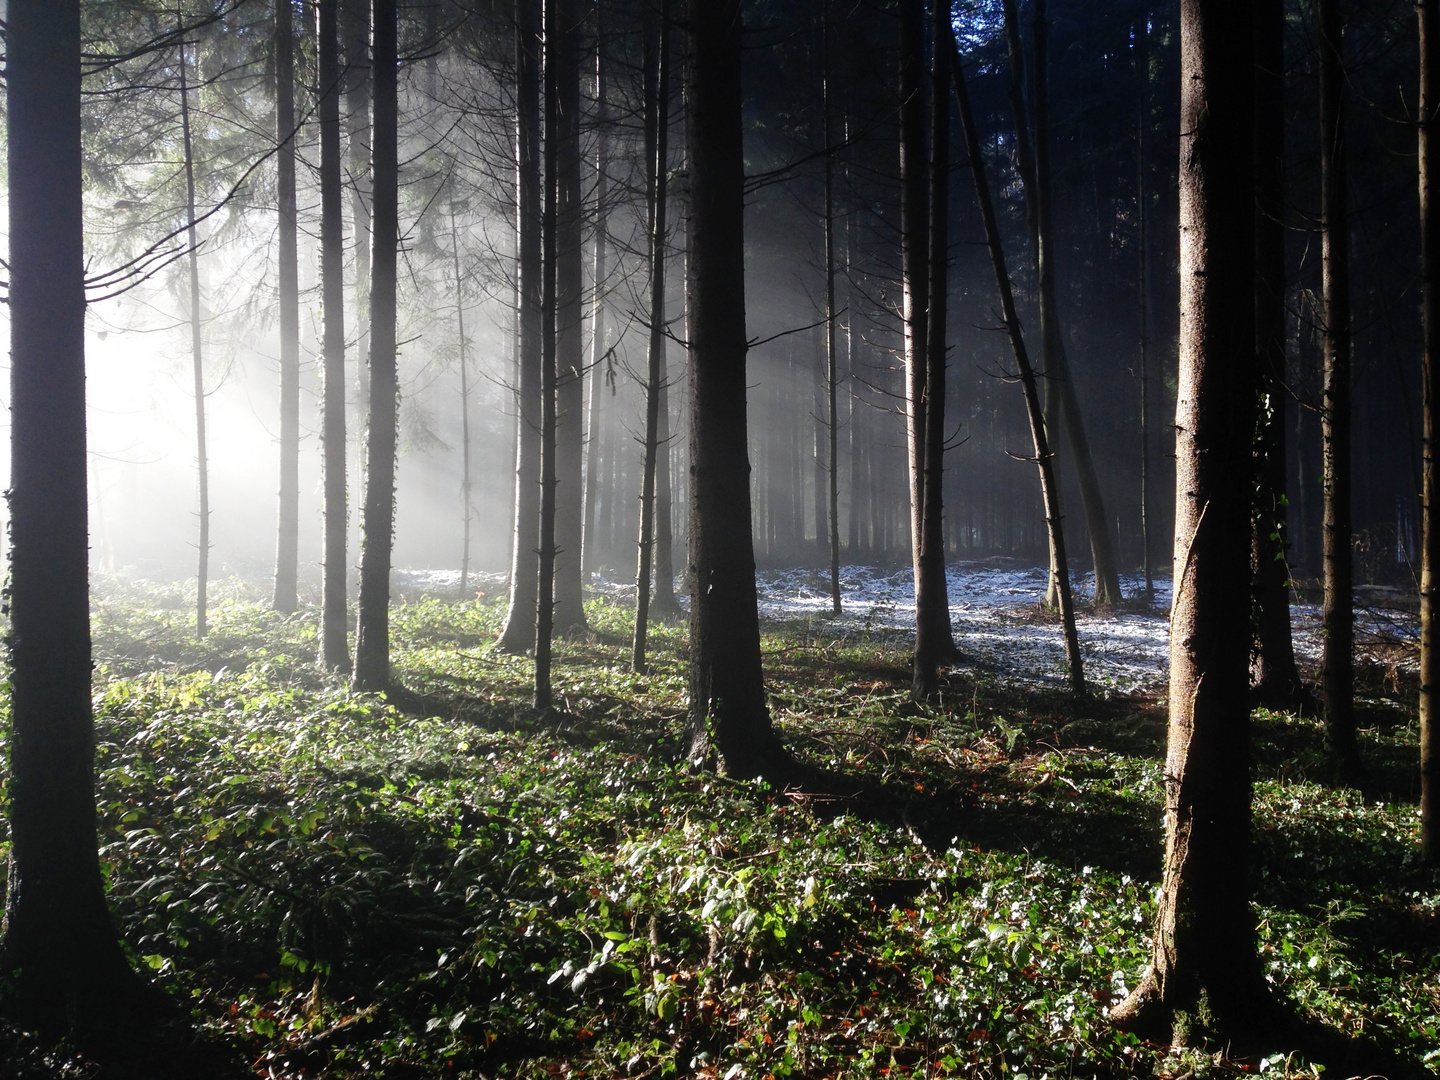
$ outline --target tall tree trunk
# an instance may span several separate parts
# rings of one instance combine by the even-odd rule
[[[464,299],[455,201],[451,201],[450,209],[453,269],[456,291],[456,312],[461,399],[462,473],[461,489],[462,507],[462,553],[460,586],[463,594],[467,589],[470,567],[473,512],[472,453],[472,439],[470,417],[470,386],[468,366],[468,345],[464,317]]]
[[[1321,684],[1327,749],[1345,782],[1356,782],[1363,774],[1356,733],[1353,693],[1353,636],[1351,480],[1351,329],[1346,151],[1344,141],[1343,106],[1344,73],[1342,27],[1337,0],[1318,0],[1320,77],[1322,263],[1322,299],[1324,310],[1324,400],[1322,410],[1324,517],[1322,531],[1323,587]]]
[[[772,727],[764,695],[752,535],[746,406],[746,357],[744,253],[744,173],[741,116],[741,0],[689,0],[687,85],[689,157],[691,189],[687,294],[690,312],[690,556],[691,606],[687,756],[693,761],[709,760],[713,749],[726,773],[746,778],[785,768],[788,759]]]
[[[607,354],[605,323],[605,308],[607,297],[608,213],[608,133],[609,117],[604,49],[604,0],[596,0],[596,45],[594,87],[596,100],[595,215],[593,249],[593,293],[591,309],[591,350],[587,408],[582,566],[582,577],[586,578],[598,566],[595,518],[601,445],[600,427]]]
[[[323,329],[322,404],[323,576],[320,658],[323,665],[332,670],[349,670],[348,625],[346,589],[347,511],[346,503],[345,358],[342,195],[340,152],[340,76],[336,0],[316,0],[319,92],[321,219],[321,262]]]
[[[841,615],[838,443],[837,391],[839,378],[836,339],[836,268],[834,195],[834,151],[831,144],[833,110],[828,3],[821,6],[823,93],[823,118],[825,149],[823,181],[824,221],[826,331],[826,404],[828,504],[830,584],[832,614]]]
[[[512,549],[507,616],[497,645],[507,653],[524,653],[534,648],[536,631],[540,500],[540,455],[543,296],[542,211],[540,143],[541,115],[539,7],[529,0],[516,0],[516,100],[517,134],[516,204],[519,287],[519,330],[518,415],[515,464],[515,532]]]
[[[369,368],[371,372],[368,422],[366,431],[367,458],[354,681],[356,690],[378,692],[390,687],[390,671],[388,606],[394,533],[394,513],[399,391],[397,371],[396,309],[398,226],[398,162],[397,13],[396,0],[374,0],[373,57],[373,91],[374,113],[371,170],[373,193]]]
[[[938,665],[953,659],[955,654],[948,604],[943,523],[944,462],[949,240],[950,117],[949,94],[951,51],[947,46],[951,13],[950,0],[935,0],[933,7],[934,56],[932,65],[929,198],[928,306],[926,340],[923,504],[919,583],[916,595],[916,640],[913,659],[912,696],[916,701],[928,700],[938,689]]]
[[[299,301],[297,245],[298,231],[294,90],[294,38],[291,0],[275,0],[275,33],[278,238],[278,281],[280,360],[280,467],[275,571],[272,606],[281,613],[295,612],[298,603],[299,468]]]
[[[683,614],[674,591],[673,530],[672,439],[669,404],[668,350],[662,351],[658,397],[656,482],[655,487],[655,507],[654,576],[650,606],[650,617],[661,621],[678,619]]]
[[[1137,235],[1139,311],[1139,411],[1140,477],[1139,506],[1145,605],[1148,610],[1154,603],[1154,588],[1150,536],[1149,334],[1150,330],[1148,199],[1146,176],[1146,136],[1149,126],[1149,49],[1147,16],[1143,14],[1137,26],[1136,54],[1138,79],[1137,134]]]
[[[664,375],[665,333],[665,270],[669,76],[667,0],[660,0],[659,16],[647,18],[645,60],[645,153],[649,174],[647,178],[650,255],[650,285],[648,367],[644,391],[645,413],[637,575],[637,605],[630,667],[636,672],[646,671],[646,642],[651,594],[652,561],[656,511],[655,499],[657,454],[668,449],[659,442],[659,413]]]
[[[940,28],[942,44],[951,51],[951,73],[974,185],[1001,302],[1001,309],[1023,389],[1045,511],[1051,563],[1056,570],[1057,602],[1061,616],[1071,688],[1077,695],[1085,693],[1085,682],[1058,499],[1058,483],[1037,379],[1021,331],[995,213],[984,168],[978,132],[973,117],[961,63],[949,23]]]
[[[1435,804],[1440,788],[1435,775],[1440,768],[1440,748],[1437,744],[1436,686],[1440,676],[1440,654],[1436,640],[1437,576],[1440,572],[1440,521],[1436,520],[1436,504],[1440,497],[1440,455],[1437,451],[1436,407],[1440,402],[1440,262],[1440,208],[1437,204],[1436,113],[1440,106],[1440,66],[1434,52],[1440,44],[1440,0],[1418,0],[1419,29],[1420,86],[1418,151],[1423,329],[1423,478],[1421,604],[1420,620],[1421,642],[1419,715],[1420,725],[1421,789],[1420,799],[1422,856],[1431,864],[1440,862],[1440,825]]]
[[[76,0],[9,0],[6,45],[11,369],[10,581],[8,585],[10,689],[8,820],[10,850],[0,962],[7,976],[0,991],[8,1010],[52,1035],[92,1032],[98,1025],[117,1024],[150,1003],[125,959],[108,911],[97,849],[88,582],[82,201],[80,3]]]
[[[565,636],[581,635],[588,629],[583,604],[582,550],[583,540],[583,462],[585,365],[583,351],[583,214],[581,170],[579,8],[572,0],[556,0],[556,20],[547,20],[547,74],[554,64],[555,126],[546,128],[547,150],[552,131],[555,142],[556,226],[556,451],[554,600],[556,627]]]
[[[900,101],[901,265],[903,296],[906,440],[910,501],[911,557],[915,591],[920,592],[919,554],[923,529],[924,392],[929,276],[927,262],[928,209],[926,199],[927,152],[925,134],[923,0],[899,0],[899,89]]]
[[[1253,553],[1257,651],[1252,674],[1254,702],[1278,708],[1298,708],[1306,696],[1296,664],[1291,631],[1288,569],[1284,536],[1286,480],[1285,298],[1283,154],[1284,148],[1283,86],[1283,47],[1284,17],[1282,0],[1267,0],[1255,6],[1256,74],[1255,114],[1256,244],[1255,306],[1257,363],[1260,374],[1256,501],[1254,512]]]
[[[198,512],[196,627],[197,638],[203,638],[207,631],[207,593],[210,539],[209,485],[204,381],[202,321],[193,147],[190,118],[185,47],[182,36],[179,68],[183,149],[186,183],[189,298],[196,449]]]
[[[371,0],[342,0],[341,17],[343,64],[341,82],[344,98],[347,157],[346,181],[349,192],[354,252],[354,315],[357,346],[354,412],[356,436],[355,445],[358,494],[363,505],[368,474],[367,463],[368,443],[363,430],[368,414],[370,390],[369,340],[371,265],[371,146],[372,77],[371,66]]]
[[[1226,1034],[1255,1029],[1265,1016],[1266,988],[1258,958],[1248,882],[1250,811],[1248,668],[1249,591],[1236,585],[1246,579],[1249,562],[1249,502],[1254,394],[1254,289],[1253,84],[1251,7],[1222,0],[1181,0],[1180,219],[1181,306],[1177,430],[1176,536],[1171,637],[1168,750],[1165,774],[1166,851],[1150,968],[1129,998],[1111,1014],[1119,1024],[1190,1043],[1203,1033],[1190,1027],[1208,1018]]]

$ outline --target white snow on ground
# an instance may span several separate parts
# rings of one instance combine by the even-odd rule
[[[1062,684],[1067,673],[1059,617],[1040,607],[1048,577],[1046,568],[1026,566],[1015,560],[952,563],[947,572],[953,629],[966,664],[1025,681]],[[913,631],[915,614],[912,573],[909,567],[844,566],[841,571],[842,615],[831,619],[828,570],[807,569],[761,570],[757,577],[761,620],[811,620],[815,638],[878,638],[890,643],[903,642]],[[1082,609],[1077,624],[1088,682],[1096,689],[1122,694],[1146,690],[1163,691],[1168,671],[1169,578],[1156,578],[1154,606],[1148,613],[1135,602],[1144,587],[1140,577],[1126,576],[1120,581],[1127,601],[1122,608],[1101,615]],[[1364,588],[1357,590],[1356,637],[1360,645],[1418,641],[1417,619],[1412,611],[1403,610],[1403,595],[1397,590]],[[395,570],[395,591],[408,598],[427,593],[459,597],[459,571]],[[1297,604],[1292,608],[1296,649],[1302,663],[1317,663],[1320,655],[1319,608],[1312,604]],[[633,604],[634,583],[611,580],[592,574],[589,593]],[[495,596],[505,591],[504,574],[471,574],[465,593]],[[1089,579],[1076,582],[1082,604],[1094,585]],[[682,604],[689,600],[676,585]]]

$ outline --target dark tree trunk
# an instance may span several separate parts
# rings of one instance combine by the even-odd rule
[[[673,493],[671,459],[672,438],[669,407],[668,361],[666,353],[662,352],[660,373],[657,436],[658,455],[656,468],[655,509],[654,576],[650,606],[650,617],[661,621],[678,619],[683,613],[674,591],[673,536]]]
[[[825,149],[823,181],[824,218],[826,332],[826,376],[827,492],[830,581],[832,614],[841,615],[839,501],[838,423],[837,394],[839,377],[836,341],[836,268],[834,195],[834,151],[831,144],[833,108],[828,4],[823,4],[821,10],[823,89],[823,118]]]
[[[10,849],[0,966],[7,974],[0,991],[6,1011],[53,1034],[89,1031],[153,1005],[126,962],[108,912],[97,851],[88,582],[82,201],[80,6],[78,0],[9,0],[6,33],[11,371],[10,581],[8,586],[10,687],[8,818]]]
[[[323,325],[322,406],[323,576],[320,658],[323,665],[332,670],[350,669],[346,588],[347,511],[346,502],[345,359],[342,193],[340,150],[340,78],[336,0],[316,0],[319,92],[321,219],[321,262]]]
[[[1150,969],[1130,997],[1112,1015],[1119,1024],[1192,1043],[1206,1019],[1227,1034],[1254,1029],[1265,1015],[1266,989],[1257,953],[1248,879],[1250,812],[1248,668],[1249,604],[1245,582],[1249,564],[1249,500],[1254,403],[1254,286],[1253,85],[1251,8],[1224,0],[1181,0],[1180,218],[1181,262],[1180,381],[1178,390],[1175,591],[1171,622],[1168,754],[1165,771],[1166,852]]]
[[[687,99],[691,112],[688,128],[691,189],[687,294],[690,312],[690,553],[691,609],[687,754],[692,761],[708,761],[713,749],[726,773],[745,778],[785,768],[788,759],[772,727],[763,686],[751,526],[750,469],[747,446],[744,245],[744,173],[741,116],[741,0],[689,0]]]
[[[601,408],[607,363],[605,308],[607,298],[608,214],[608,133],[609,117],[604,50],[603,2],[596,2],[596,48],[594,82],[596,101],[596,128],[593,261],[593,294],[591,310],[591,350],[586,431],[585,472],[582,567],[582,577],[586,578],[597,566],[596,500],[599,495],[598,473],[601,456]]]
[[[938,667],[956,656],[948,607],[943,516],[948,274],[950,105],[949,94],[951,51],[946,45],[951,11],[948,0],[933,3],[934,58],[932,66],[929,198],[928,298],[924,411],[922,532],[920,536],[918,585],[916,593],[916,636],[912,676],[912,697],[919,702],[929,699],[938,689]]]
[[[911,557],[916,594],[920,588],[919,555],[923,525],[924,393],[929,276],[927,262],[928,211],[926,194],[928,156],[925,135],[923,0],[899,0],[899,66],[901,206],[900,213],[905,383],[906,441],[910,502]]]
[[[1437,575],[1440,571],[1440,523],[1435,520],[1436,501],[1440,498],[1440,456],[1435,448],[1437,436],[1435,411],[1440,398],[1440,268],[1440,208],[1436,204],[1437,163],[1434,159],[1436,112],[1440,107],[1440,66],[1433,52],[1440,44],[1440,0],[1421,0],[1417,5],[1419,24],[1420,90],[1420,118],[1418,142],[1423,326],[1424,330],[1423,379],[1423,476],[1421,604],[1420,719],[1421,793],[1420,798],[1422,855],[1429,864],[1440,862],[1440,828],[1434,803],[1440,791],[1435,775],[1440,766],[1440,749],[1437,745],[1436,683],[1440,676],[1440,658],[1436,638]]]
[[[556,101],[553,127],[547,125],[547,154],[552,134],[555,142],[553,184],[557,187],[555,272],[556,290],[556,395],[554,620],[557,630],[568,637],[585,633],[587,626],[583,603],[582,553],[583,537],[584,360],[583,345],[583,226],[580,88],[579,9],[572,0],[557,0],[554,21],[547,16],[547,80],[553,64]]]
[[[1137,234],[1139,313],[1139,411],[1140,479],[1139,506],[1145,607],[1150,608],[1155,603],[1150,536],[1149,336],[1150,332],[1149,239],[1147,223],[1148,195],[1146,179],[1146,136],[1149,126],[1149,45],[1147,19],[1143,15],[1138,24],[1136,49],[1138,82],[1137,131]]]
[[[658,452],[669,450],[659,442],[659,414],[664,376],[665,332],[665,270],[669,76],[667,0],[661,0],[657,17],[647,19],[645,70],[646,153],[650,252],[649,268],[650,280],[648,367],[644,391],[645,403],[644,456],[641,487],[637,581],[637,605],[630,667],[636,672],[645,672],[656,511],[656,477]]]
[[[280,355],[280,467],[275,575],[272,606],[281,613],[293,613],[298,605],[299,470],[299,292],[298,287],[296,166],[294,88],[294,38],[291,0],[275,0],[275,32],[278,235],[278,284]]]
[[[473,515],[472,440],[470,417],[470,383],[468,365],[468,343],[464,318],[464,297],[455,202],[451,201],[450,212],[453,269],[456,291],[456,312],[461,405],[461,462],[462,538],[461,585],[462,594],[467,589],[470,566]]]
[[[1284,145],[1283,88],[1283,2],[1267,0],[1255,6],[1256,73],[1255,116],[1256,255],[1255,302],[1257,364],[1260,375],[1256,500],[1254,511],[1253,553],[1257,652],[1252,673],[1254,701],[1276,708],[1297,708],[1307,696],[1297,669],[1291,630],[1288,568],[1284,536],[1286,477],[1285,299],[1283,155]]]
[[[204,382],[202,314],[200,284],[194,160],[187,79],[187,63],[182,39],[179,62],[182,131],[187,203],[187,236],[192,371],[195,423],[198,509],[196,627],[197,638],[203,638],[207,631],[207,593],[210,539],[209,483]]]
[[[344,99],[347,156],[346,181],[349,192],[354,250],[354,325],[357,344],[354,413],[356,434],[355,445],[358,494],[363,503],[368,475],[367,462],[368,444],[363,431],[368,414],[370,387],[369,349],[372,228],[371,213],[371,115],[372,107],[371,36],[371,0],[342,0],[341,21],[343,64],[341,83]]]
[[[951,73],[976,195],[1001,300],[1001,309],[1023,389],[1045,511],[1051,563],[1055,573],[1057,603],[1061,616],[1071,686],[1076,695],[1085,693],[1084,677],[1058,497],[1058,486],[1036,374],[1030,361],[1021,330],[994,209],[984,168],[978,132],[973,118],[962,66],[948,22],[941,30],[945,46],[951,50]]]
[[[388,602],[394,533],[394,506],[399,393],[396,350],[396,306],[398,226],[398,160],[397,17],[396,0],[374,0],[373,57],[373,95],[374,109],[371,171],[373,194],[369,367],[371,371],[367,438],[367,458],[354,681],[356,690],[378,692],[390,687]]]
[[[1343,104],[1344,79],[1342,27],[1337,0],[1318,0],[1320,79],[1323,344],[1324,354],[1324,399],[1322,409],[1324,516],[1322,531],[1323,584],[1321,685],[1327,749],[1343,780],[1355,783],[1363,774],[1356,733],[1353,692],[1353,594],[1351,494],[1351,328],[1346,151],[1344,141]]]
[[[515,464],[515,520],[506,621],[498,643],[503,652],[524,653],[534,648],[536,631],[540,497],[540,458],[543,278],[540,136],[541,108],[538,6],[528,0],[516,0],[517,136],[516,204],[519,288],[519,330],[518,415]]]

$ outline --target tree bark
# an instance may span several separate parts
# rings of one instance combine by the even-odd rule
[[[1437,576],[1440,572],[1440,522],[1436,522],[1436,503],[1440,496],[1440,457],[1435,446],[1437,437],[1435,410],[1440,400],[1440,240],[1440,209],[1436,200],[1437,163],[1435,159],[1436,112],[1440,107],[1440,64],[1433,52],[1440,44],[1440,0],[1418,0],[1417,9],[1419,28],[1420,88],[1418,150],[1418,179],[1420,206],[1421,262],[1424,347],[1422,367],[1423,393],[1423,476],[1421,604],[1420,620],[1421,642],[1419,716],[1420,720],[1421,792],[1421,854],[1428,863],[1440,862],[1440,827],[1435,804],[1440,789],[1435,776],[1440,769],[1440,748],[1437,744],[1436,684],[1440,676],[1440,654],[1436,640]]]
[[[207,631],[207,593],[210,539],[209,483],[204,382],[202,309],[201,305],[194,160],[184,42],[182,37],[179,60],[179,82],[187,207],[187,260],[189,280],[189,306],[195,423],[198,509],[196,627],[196,638],[203,638]]]
[[[347,509],[346,502],[345,353],[342,197],[340,150],[340,73],[336,0],[316,0],[319,95],[321,218],[321,267],[323,323],[322,405],[323,581],[320,650],[321,664],[332,671],[350,669],[346,587]]]
[[[369,365],[371,374],[367,431],[367,458],[354,681],[356,690],[376,692],[388,689],[391,684],[388,609],[393,541],[399,390],[397,371],[396,309],[398,226],[398,160],[397,15],[396,0],[373,0],[373,116],[371,172],[373,195]]]
[[[834,196],[834,151],[831,144],[833,108],[828,4],[822,4],[820,29],[822,41],[824,160],[823,184],[824,220],[826,332],[826,404],[829,562],[832,615],[841,615],[838,444],[838,412],[837,408],[838,362],[836,339],[836,268]]]
[[[923,0],[899,0],[899,63],[901,203],[900,214],[904,344],[906,440],[910,503],[911,558],[916,595],[920,590],[919,554],[923,529],[924,391],[929,276],[927,262],[928,209],[927,204],[927,152],[925,134]]]
[[[690,313],[690,512],[689,539],[691,594],[689,697],[686,737],[688,758],[699,763],[717,752],[722,770],[744,778],[785,769],[788,759],[772,727],[764,695],[752,539],[745,380],[744,173],[741,116],[741,0],[689,0],[687,99],[691,112],[688,130],[691,191],[687,291]]]
[[[82,194],[80,5],[78,0],[9,0],[6,41],[11,379],[10,581],[8,586],[10,686],[8,817],[10,849],[0,966],[7,976],[0,988],[6,1012],[53,1035],[91,1032],[98,1026],[122,1023],[155,1004],[127,964],[108,911],[97,850],[88,582]]]
[[[1349,287],[1349,224],[1346,189],[1347,171],[1343,116],[1343,31],[1337,0],[1318,0],[1320,81],[1323,347],[1324,353],[1324,396],[1322,420],[1324,515],[1322,529],[1323,588],[1321,685],[1327,752],[1346,783],[1357,782],[1364,774],[1356,737],[1353,692],[1353,593],[1351,494],[1351,317]]]
[[[657,455],[662,448],[659,439],[659,413],[664,375],[665,333],[665,270],[669,76],[667,0],[660,0],[659,16],[647,17],[645,71],[645,152],[649,174],[647,178],[650,251],[650,285],[648,367],[644,390],[645,414],[637,573],[637,604],[630,668],[640,674],[646,670],[646,642],[651,594],[652,561],[655,531]]]
[[[1257,363],[1260,374],[1256,500],[1253,530],[1254,596],[1257,653],[1252,672],[1253,700],[1275,708],[1298,708],[1307,696],[1296,665],[1291,628],[1288,569],[1285,540],[1286,486],[1285,291],[1283,158],[1284,142],[1283,89],[1283,2],[1267,0],[1255,6],[1256,74],[1255,114],[1256,244],[1255,306]]]
[[[949,23],[941,28],[943,45],[951,50],[951,74],[971,172],[1001,302],[1001,309],[1023,389],[1045,511],[1051,563],[1056,572],[1056,596],[1061,615],[1071,689],[1078,695],[1085,693],[1085,683],[1058,497],[1058,486],[1038,382],[1024,341],[983,162],[978,133],[973,117],[961,63]]]
[[[341,84],[344,97],[347,162],[345,182],[349,192],[354,252],[354,321],[357,346],[354,408],[356,468],[359,501],[363,504],[368,474],[367,462],[368,444],[363,431],[368,415],[370,390],[369,339],[372,229],[370,202],[372,197],[371,156],[372,67],[371,54],[371,0],[341,0],[342,69]]]
[[[498,644],[503,651],[519,654],[534,649],[536,631],[540,497],[540,439],[541,415],[543,278],[540,138],[541,106],[538,6],[528,0],[516,0],[516,100],[517,134],[516,204],[519,287],[519,372],[517,393],[519,414],[516,443],[515,532],[512,549],[507,616]]]
[[[299,462],[299,299],[297,241],[298,237],[294,89],[294,38],[291,0],[275,0],[275,31],[278,236],[278,281],[280,360],[280,469],[278,502],[276,558],[272,606],[281,613],[293,613],[298,606]]]
[[[1248,591],[1240,587],[1249,566],[1249,504],[1254,394],[1254,282],[1253,89],[1251,8],[1224,0],[1181,0],[1180,222],[1181,262],[1180,376],[1176,422],[1177,486],[1165,808],[1166,846],[1150,968],[1129,998],[1111,1014],[1118,1024],[1193,1044],[1204,1025],[1227,1035],[1253,1030],[1262,1022],[1268,997],[1256,948],[1248,879],[1250,812],[1248,665]]]
[[[596,0],[596,45],[594,87],[596,100],[595,213],[593,248],[593,295],[591,309],[591,351],[587,406],[582,566],[582,577],[586,578],[597,566],[598,537],[595,528],[602,441],[600,437],[601,411],[607,357],[605,319],[607,294],[608,218],[608,135],[609,117],[604,49],[604,3]]]
[[[1138,82],[1137,107],[1137,232],[1139,312],[1139,356],[1138,360],[1139,392],[1140,487],[1139,498],[1144,603],[1148,610],[1154,603],[1154,588],[1150,538],[1149,331],[1149,239],[1147,222],[1148,198],[1146,179],[1146,135],[1149,125],[1149,55],[1147,18],[1143,13],[1136,30],[1136,49]]]
[[[470,386],[468,366],[468,343],[464,318],[464,298],[455,201],[451,201],[450,209],[453,272],[456,290],[456,313],[461,401],[462,475],[461,488],[462,510],[462,553],[460,586],[463,594],[467,589],[470,567],[473,514],[472,451],[472,438],[470,418]]]

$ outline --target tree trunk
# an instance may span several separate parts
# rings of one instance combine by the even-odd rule
[[[182,38],[180,47],[179,82],[187,206],[187,234],[192,371],[195,420],[198,509],[196,638],[203,638],[207,631],[207,597],[209,554],[209,487],[204,380],[202,322],[193,148],[188,93],[185,45]]]
[[[1257,651],[1252,673],[1253,701],[1275,708],[1298,708],[1306,696],[1296,665],[1291,629],[1288,568],[1284,535],[1286,496],[1285,296],[1283,155],[1284,147],[1283,86],[1283,2],[1268,0],[1255,6],[1256,76],[1255,112],[1256,244],[1255,306],[1257,363],[1260,376],[1256,501],[1254,512],[1253,553]]]
[[[1432,53],[1440,43],[1440,0],[1419,0],[1420,118],[1418,142],[1423,330],[1423,484],[1421,601],[1420,725],[1421,789],[1421,854],[1428,863],[1440,862],[1440,828],[1434,803],[1440,790],[1435,778],[1440,765],[1440,748],[1437,744],[1436,685],[1440,675],[1440,659],[1436,638],[1437,576],[1440,572],[1440,523],[1435,520],[1436,501],[1440,498],[1440,456],[1436,450],[1436,406],[1440,399],[1440,295],[1440,208],[1436,204],[1437,164],[1434,160],[1436,111],[1440,106],[1440,64]]]
[[[923,0],[899,0],[899,49],[901,220],[901,264],[903,295],[906,437],[910,501],[911,555],[915,592],[920,593],[919,554],[923,529],[924,391],[929,277],[927,262],[928,209],[926,199],[927,153],[924,126],[925,113],[924,88]]]
[[[341,83],[344,99],[347,154],[347,184],[350,199],[354,254],[354,322],[357,345],[354,411],[356,469],[358,496],[363,505],[368,474],[367,461],[368,443],[363,430],[368,416],[370,391],[369,339],[371,266],[371,146],[372,77],[371,66],[371,0],[342,0],[341,21],[343,64]]]
[[[541,108],[538,7],[529,0],[516,0],[516,95],[517,141],[516,201],[519,290],[519,373],[517,393],[519,412],[516,445],[515,523],[506,620],[497,644],[503,651],[518,654],[531,650],[535,644],[539,567],[537,550],[540,507],[540,441],[541,415],[543,278],[540,138]]]
[[[1149,377],[1149,240],[1147,224],[1148,196],[1146,180],[1146,135],[1149,125],[1149,59],[1147,19],[1143,14],[1137,25],[1137,72],[1138,76],[1137,137],[1137,234],[1139,301],[1139,411],[1140,477],[1139,506],[1145,605],[1148,610],[1154,603],[1154,586],[1151,559],[1149,494],[1150,490]]]
[[[473,512],[472,453],[472,439],[470,417],[470,387],[468,367],[468,345],[464,317],[464,300],[455,202],[451,201],[450,209],[453,269],[456,291],[456,312],[461,400],[462,474],[461,488],[462,506],[462,552],[460,585],[462,594],[467,590],[470,566]]]
[[[1248,669],[1248,591],[1236,585],[1246,579],[1249,561],[1249,501],[1254,393],[1254,285],[1253,88],[1251,8],[1224,0],[1181,0],[1180,225],[1181,313],[1177,417],[1177,491],[1165,807],[1166,847],[1151,966],[1129,998],[1111,1014],[1118,1024],[1190,1044],[1200,1037],[1199,1024],[1214,1024],[1226,1035],[1253,1029],[1262,1022],[1268,997],[1256,949],[1248,879],[1250,812]]]
[[[323,580],[320,655],[322,665],[332,670],[349,670],[348,627],[346,585],[347,513],[346,501],[345,356],[342,196],[340,152],[340,76],[336,0],[316,0],[319,92],[321,219],[321,259],[323,334],[322,400]]]
[[[650,284],[648,368],[644,390],[645,402],[644,456],[641,488],[637,580],[637,604],[630,668],[640,674],[646,670],[646,642],[651,594],[652,561],[656,511],[655,500],[657,453],[662,449],[659,439],[659,412],[664,371],[665,324],[666,166],[668,155],[668,99],[669,95],[668,2],[661,0],[658,18],[647,18],[645,72],[646,152],[650,251]]]
[[[979,137],[971,110],[963,70],[949,23],[940,28],[944,45],[951,51],[951,73],[974,185],[1001,302],[1001,309],[1023,389],[1045,511],[1051,563],[1056,572],[1056,598],[1061,615],[1071,687],[1077,695],[1085,693],[1084,677],[1059,504],[1057,479],[1036,374],[1031,364],[1021,330],[981,152]]]
[[[8,821],[10,848],[0,964],[7,976],[0,991],[8,1012],[52,1035],[89,1033],[101,1026],[122,1024],[154,1004],[125,960],[108,911],[97,848],[88,584],[82,203],[80,6],[78,0],[9,0],[6,37],[11,373],[10,581],[8,585],[10,686]]]
[[[275,572],[272,605],[280,613],[293,613],[298,605],[299,462],[299,301],[297,245],[298,231],[294,91],[294,38],[291,0],[275,0],[275,31],[278,236],[278,280],[280,359],[280,468]]]
[[[586,633],[581,564],[583,537],[584,356],[583,351],[583,216],[581,168],[579,14],[573,0],[556,0],[556,20],[547,22],[547,74],[554,65],[555,127],[547,126],[547,154],[552,131],[555,142],[554,181],[557,187],[555,272],[556,282],[556,446],[554,614],[556,628],[567,637]]]
[[[1323,588],[1321,685],[1327,750],[1345,783],[1357,782],[1364,773],[1356,737],[1353,692],[1353,634],[1351,480],[1351,329],[1346,161],[1343,116],[1343,32],[1337,0],[1318,0],[1320,81],[1323,347],[1324,351],[1324,396],[1322,420],[1324,513],[1322,532]]]
[[[927,312],[925,390],[922,529],[919,556],[920,570],[916,595],[916,640],[913,659],[912,696],[917,701],[927,700],[938,691],[938,665],[953,660],[955,653],[948,606],[943,523],[943,497],[947,332],[950,113],[949,94],[951,51],[946,45],[951,10],[948,0],[933,2],[934,53],[931,86],[928,283],[929,305]]]
[[[388,608],[393,541],[399,389],[397,373],[396,308],[398,225],[398,162],[397,15],[396,0],[374,0],[373,57],[373,93],[374,111],[371,171],[373,194],[369,367],[371,372],[367,440],[367,458],[354,681],[356,690],[378,692],[390,687],[390,672]]]
[[[825,151],[823,174],[826,330],[826,407],[829,538],[830,585],[832,614],[841,615],[838,443],[838,413],[837,409],[838,361],[836,342],[836,265],[834,205],[834,152],[831,145],[833,107],[828,3],[821,7],[824,133]]]
[[[783,769],[788,759],[772,727],[764,695],[752,535],[746,409],[746,357],[744,253],[744,173],[741,116],[741,0],[689,0],[687,98],[691,112],[688,130],[691,191],[687,291],[690,313],[690,515],[689,534],[691,605],[687,756],[693,761],[707,761],[714,749],[725,772],[742,778]]]
[[[601,456],[600,424],[607,355],[605,325],[605,306],[607,297],[608,195],[608,132],[609,118],[604,50],[603,2],[596,1],[596,47],[594,85],[596,99],[595,216],[593,250],[593,294],[591,310],[591,348],[585,440],[584,513],[582,533],[582,579],[598,567],[596,555],[598,537],[595,528],[599,465]]]

